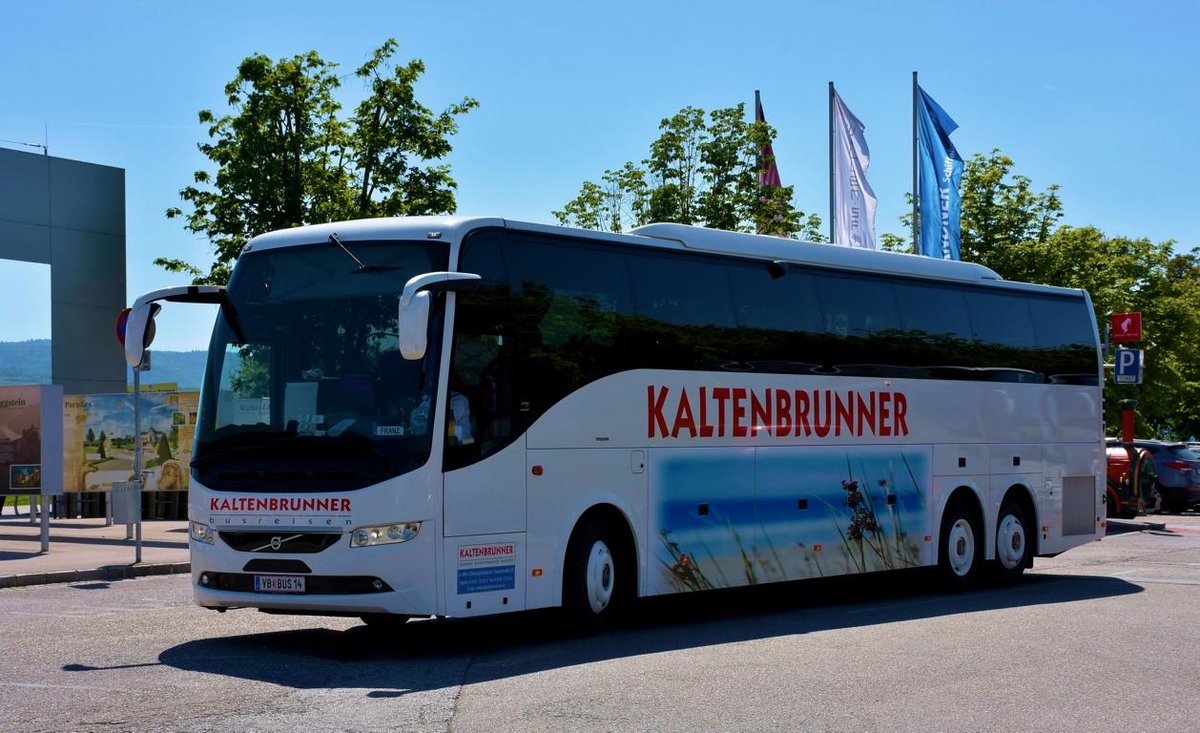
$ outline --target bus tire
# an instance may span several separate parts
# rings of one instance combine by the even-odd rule
[[[582,633],[595,633],[612,623],[625,609],[628,603],[633,578],[631,567],[619,535],[605,522],[598,517],[590,517],[574,536],[568,547],[565,564],[563,602],[572,629]]]
[[[1029,520],[1023,507],[1011,498],[1006,498],[1001,506],[997,521],[995,548],[995,567],[998,578],[1003,581],[1012,581],[1019,578],[1031,561],[1033,535]]]
[[[969,588],[976,582],[982,562],[983,534],[978,514],[965,500],[957,499],[948,505],[943,516],[939,541],[939,572],[944,586],[953,591]]]

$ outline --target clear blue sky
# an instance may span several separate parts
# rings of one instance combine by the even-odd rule
[[[879,198],[877,232],[897,232],[911,182],[911,71],[961,126],[953,139],[964,157],[1000,148],[1039,189],[1059,183],[1068,224],[1097,226],[1108,234],[1177,240],[1182,250],[1200,245],[1200,142],[1197,137],[1200,4],[1189,0],[1135,2],[1104,0],[977,2],[676,2],[409,2],[73,2],[7,3],[0,11],[0,37],[7,61],[0,83],[0,140],[48,143],[51,155],[122,167],[126,170],[128,298],[179,281],[150,263],[158,255],[179,256],[207,266],[210,248],[162,215],[206,160],[195,150],[205,131],[195,120],[198,109],[224,112],[222,89],[242,58],[258,51],[277,58],[314,49],[349,72],[390,35],[401,43],[400,59],[422,58],[428,67],[417,93],[434,110],[469,94],[482,105],[463,119],[450,162],[459,185],[459,212],[548,222],[585,180],[644,155],[661,119],[688,105],[709,109],[747,102],[761,89],[768,122],[779,131],[775,151],[784,183],[794,185],[799,208],[828,218],[827,83],[832,80],[852,111],[864,122],[873,160],[867,177]],[[0,262],[0,340],[49,337],[49,270],[45,266]],[[163,311],[156,349],[203,348],[212,313],[197,314],[177,305]],[[352,78],[342,90],[348,107],[362,94]]]

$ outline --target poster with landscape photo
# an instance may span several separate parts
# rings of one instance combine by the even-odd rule
[[[140,441],[143,487],[145,491],[187,490],[192,438],[194,434],[198,395],[194,392],[144,392],[141,396],[141,433],[135,437],[133,393],[73,396],[65,400],[64,414],[65,456],[63,470],[66,491],[109,491],[114,481],[133,480],[136,441]]]

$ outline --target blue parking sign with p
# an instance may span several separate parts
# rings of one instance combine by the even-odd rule
[[[1119,384],[1141,384],[1143,375],[1143,349],[1126,349],[1120,348],[1115,350],[1115,366],[1114,383]]]

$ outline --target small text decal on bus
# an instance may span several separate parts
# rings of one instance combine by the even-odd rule
[[[515,583],[516,547],[510,543],[486,545],[460,546],[458,550],[457,593],[464,594],[503,590],[514,590]]]
[[[648,438],[667,438],[754,437],[763,433],[776,437],[794,437],[863,436],[897,437],[909,435],[906,419],[907,399],[903,392],[890,391],[824,390],[751,389],[734,387],[698,387],[694,392],[688,388],[648,385],[647,390]]]

